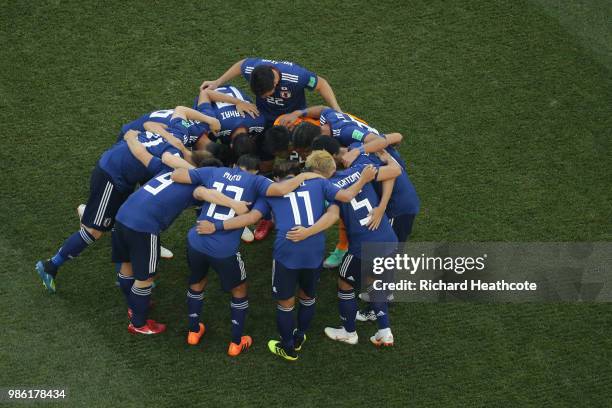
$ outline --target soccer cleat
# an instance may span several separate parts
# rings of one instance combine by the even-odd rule
[[[198,332],[194,332],[190,331],[188,333],[187,339],[187,343],[190,345],[197,345],[200,341],[201,337],[204,335],[205,331],[205,326],[203,323],[199,323],[199,330]]]
[[[262,219],[258,224],[254,233],[254,236],[255,240],[261,240],[265,239],[271,230],[273,229],[274,225],[273,221],[269,220]]]
[[[370,337],[370,341],[377,347],[388,347],[394,345],[394,340],[393,335],[389,327],[385,329],[382,329],[377,331],[374,336]]]
[[[228,350],[228,355],[232,357],[236,357],[244,351],[248,350],[249,348],[252,344],[252,339],[251,337],[247,335],[248,336],[243,336],[242,335],[240,344],[238,344],[231,342],[230,343]]]
[[[343,258],[347,251],[345,250],[340,250],[336,248],[330,254],[325,260],[323,264],[324,268],[326,268],[330,269],[338,267],[341,263]]]
[[[356,316],[356,320],[359,321],[364,322],[371,321],[375,321],[377,320],[376,313],[371,309],[365,309],[357,312]]]
[[[82,218],[85,210],[86,206],[85,204],[80,204],[77,208],[77,212],[79,219],[80,222]]]
[[[268,343],[268,348],[270,351],[272,353],[283,358],[288,361],[295,361],[299,358],[295,350],[292,352],[287,352],[281,345],[280,341],[276,340],[270,340]]]
[[[166,259],[172,259],[174,255],[173,254],[170,250],[162,246],[160,246],[160,257]]]
[[[241,238],[243,242],[249,243],[253,242],[255,238],[252,231],[247,227],[245,227],[242,233]]]
[[[137,334],[150,335],[162,333],[166,330],[166,324],[159,323],[153,320],[149,319],[144,326],[140,327],[135,327],[131,322],[128,326],[128,331],[132,334]]]
[[[348,333],[344,327],[336,328],[330,327],[326,327],[324,330],[325,334],[331,339],[353,345],[357,344],[358,340],[358,336],[356,332]]]
[[[302,347],[302,345],[306,342],[307,336],[306,338],[306,334],[302,334],[304,335],[300,337],[296,336],[297,329],[295,329],[293,333],[294,339],[294,347],[295,351],[301,351]]]
[[[51,293],[55,293],[56,291],[54,276],[48,273],[52,268],[58,269],[56,268],[50,260],[45,261],[38,261],[35,266],[35,268],[43,284],[47,291]]]

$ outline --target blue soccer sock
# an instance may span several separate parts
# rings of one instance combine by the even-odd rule
[[[240,344],[243,331],[244,327],[244,324],[248,308],[248,297],[244,296],[246,297],[240,298],[233,297],[230,304],[231,312],[231,317],[232,327],[231,332],[232,342],[236,344]]]
[[[299,299],[300,307],[299,305],[297,321],[298,321],[296,336],[303,337],[306,331],[307,331],[314,316],[315,310],[315,306],[316,298],[306,300],[304,299]]]
[[[379,329],[385,329],[390,327],[389,321],[388,308],[388,302],[372,302],[371,305],[372,309],[376,314],[377,320],[377,324]]]
[[[132,276],[127,276],[122,274],[118,272],[117,274],[117,278],[119,285],[120,288],[127,302],[129,302],[129,299],[131,291],[134,281],[134,277]]]
[[[141,327],[146,324],[147,316],[150,305],[152,286],[141,288],[133,285],[130,292],[128,302],[133,314],[131,321],[134,327]]]
[[[339,289],[338,291],[339,305],[340,317],[342,321],[342,324],[348,333],[355,332],[356,328],[355,320],[358,307],[354,291],[352,290],[343,290]]]
[[[294,327],[294,317],[293,313],[294,307],[284,307],[277,303],[277,310],[276,314],[277,326],[279,333],[281,337],[281,344],[285,350],[292,351],[294,350],[294,339],[293,335]]]
[[[187,300],[189,323],[189,331],[195,332],[199,332],[200,315],[203,305],[203,291],[197,291],[192,289],[188,289],[187,294]]]
[[[63,244],[55,256],[51,257],[51,262],[58,267],[68,260],[78,256],[85,248],[94,243],[96,239],[83,227],[80,230],[72,234]]]

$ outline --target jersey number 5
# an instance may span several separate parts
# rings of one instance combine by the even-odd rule
[[[362,199],[364,200],[357,201],[356,198],[353,198],[350,203],[354,211],[357,212],[360,208],[364,208],[364,206],[367,210],[368,215],[364,218],[359,219],[360,225],[363,226],[367,225],[370,220],[370,214],[373,208],[371,204],[367,198]]]

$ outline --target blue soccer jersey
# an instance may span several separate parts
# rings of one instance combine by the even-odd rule
[[[133,191],[136,184],[142,184],[161,171],[165,168],[160,158],[166,152],[181,156],[180,152],[158,135],[150,132],[142,132],[138,135],[138,139],[143,145],[154,157],[150,162],[147,168],[137,159],[132,155],[126,142],[122,141],[115,143],[110,149],[103,153],[99,161],[99,165],[111,178],[118,190],[123,191]]]
[[[230,144],[231,140],[231,133],[238,128],[246,128],[248,133],[255,135],[263,132],[265,123],[265,117],[261,114],[254,118],[247,114],[241,115],[234,104],[221,102],[209,103],[205,102],[196,106],[197,110],[208,116],[216,117],[220,121],[221,129],[216,136],[208,135],[213,142],[219,140],[223,143]],[[252,102],[250,98],[238,88],[233,86],[225,86],[214,89],[217,92],[223,93],[243,101]],[[197,97],[195,102],[197,105]]]
[[[264,177],[244,171],[237,167],[231,168],[209,168],[188,171],[193,184],[200,185],[221,192],[234,200],[254,203],[253,208],[265,214],[266,206],[263,200],[267,190],[272,181]],[[188,238],[190,245],[197,250],[216,258],[224,258],[235,254],[238,250],[242,229],[219,231],[209,235],[198,235],[194,228],[188,232]],[[211,222],[220,221],[232,218],[236,215],[233,209],[206,202],[202,206],[198,220],[206,220]]]
[[[118,141],[130,130],[145,131],[143,123],[150,122],[156,122],[167,126],[167,130],[174,135],[187,147],[192,147],[203,134],[209,131],[208,124],[197,121],[185,120],[178,118],[171,119],[174,113],[174,109],[167,109],[148,113],[133,121],[122,126]]]
[[[320,122],[321,126],[329,124],[331,131],[331,135],[339,141],[342,146],[347,147],[356,142],[362,143],[365,136],[370,133],[380,136],[382,136],[377,129],[373,128],[357,118],[349,114],[336,111],[330,108],[327,108],[322,111],[320,118]]]
[[[172,171],[167,171],[157,175],[132,194],[118,211],[116,218],[122,224],[135,231],[153,234],[158,234],[168,228],[184,209],[200,203],[193,198],[194,185],[176,183],[171,180]]]
[[[418,214],[420,203],[416,191],[405,170],[402,166],[402,172],[395,180],[393,191],[387,206],[386,215],[392,218],[405,214]],[[361,154],[353,163],[353,165],[366,165],[371,164],[377,167],[384,165],[380,158],[374,154]],[[376,193],[380,196],[382,193],[382,182],[373,182]]]
[[[348,203],[337,203],[340,207],[340,215],[345,225],[349,242],[349,247],[348,252],[352,254],[357,258],[361,258],[361,248],[363,243],[372,242],[397,242],[397,238],[392,228],[386,215],[384,215],[382,220],[378,229],[374,230],[368,230],[367,225],[370,219],[369,214],[373,208],[377,207],[379,203],[379,198],[374,189],[371,183],[367,183],[362,189],[359,194]],[[329,180],[338,188],[348,188],[359,180],[361,172],[365,165],[361,164],[357,164],[348,169],[336,172]]]
[[[273,258],[289,269],[300,269],[305,268],[312,269],[320,267],[323,261],[325,246],[325,236],[324,232],[312,236],[302,241],[295,243],[285,238],[287,232],[296,226],[308,227],[317,222],[326,211],[326,202],[333,202],[337,193],[340,189],[326,179],[317,178],[308,180],[292,192],[282,197],[267,197],[266,201],[274,216],[277,233],[273,251]]]
[[[306,109],[306,104],[305,89],[313,90],[317,87],[318,78],[316,74],[294,63],[286,61],[277,61],[265,59],[253,58],[246,58],[241,67],[241,71],[244,78],[249,81],[254,68],[260,65],[269,65],[276,69],[280,74],[280,80],[272,95],[264,98],[260,97],[256,97],[256,104],[262,114],[265,116],[267,125],[271,126],[275,119],[279,116],[300,109]]]

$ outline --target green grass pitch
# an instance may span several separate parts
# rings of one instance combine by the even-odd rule
[[[61,270],[55,297],[45,293],[32,267],[37,259],[50,256],[78,224],[74,208],[87,197],[89,173],[101,153],[113,142],[121,125],[147,111],[191,103],[202,80],[213,79],[235,61],[248,55],[293,60],[328,78],[342,107],[385,131],[400,131],[406,139],[400,148],[423,203],[415,225],[414,241],[608,241],[612,239],[612,8],[606,0],[563,2],[549,0],[431,1],[286,2],[172,1],[1,1],[0,116],[3,147],[0,151],[0,387],[21,386],[67,387],[70,398],[60,406],[347,406],[609,406],[612,394],[612,310],[608,304],[397,304],[390,314],[397,345],[391,350],[376,350],[365,341],[375,330],[373,325],[359,325],[360,345],[351,347],[324,339],[323,326],[338,323],[333,272],[326,272],[321,283],[316,316],[300,361],[291,365],[271,356],[264,344],[276,333],[273,304],[269,293],[271,240],[243,247],[251,286],[247,331],[255,338],[252,351],[234,360],[226,356],[229,328],[229,299],[220,290],[214,274],[205,300],[204,315],[209,331],[198,348],[185,345],[186,291],[185,233],[194,219],[189,210],[161,237],[177,256],[160,264],[161,286],[153,293],[158,305],[152,315],[169,324],[168,332],[152,339],[127,334],[124,301],[115,286],[108,236]]]

